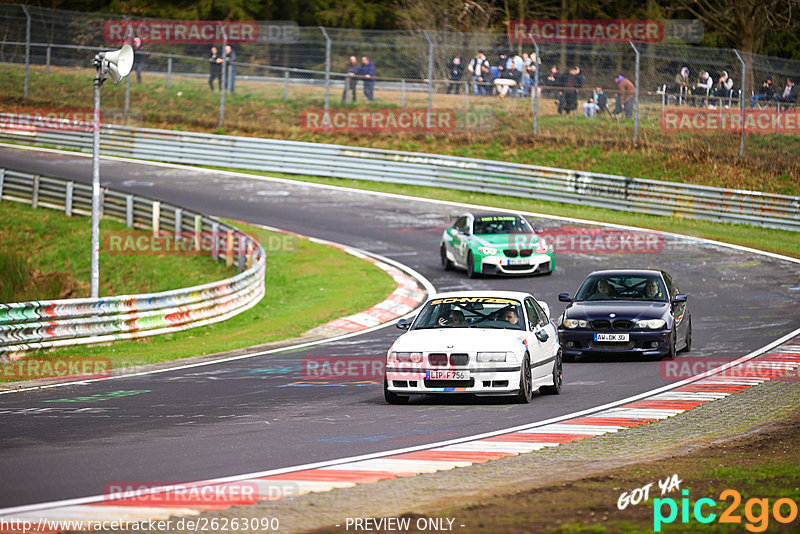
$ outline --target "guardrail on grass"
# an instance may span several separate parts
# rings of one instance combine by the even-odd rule
[[[238,275],[220,281],[181,289],[145,294],[0,304],[0,361],[14,358],[14,354],[31,350],[135,338],[174,332],[223,321],[250,308],[260,301],[265,292],[265,251],[257,241],[234,227],[208,216],[155,200],[104,189],[102,203],[103,217],[124,222],[131,228],[150,228],[157,237],[167,230],[178,240],[188,240],[186,247],[201,253],[200,236],[211,236],[210,253],[214,259],[223,259],[230,265],[237,264]],[[91,215],[91,186],[44,176],[28,174],[0,168],[0,201],[14,201],[28,204],[35,208],[45,207],[63,210],[66,215]],[[234,253],[234,241],[238,244]]]
[[[268,171],[291,174],[320,176],[437,187],[561,202],[665,216],[674,216],[753,225],[800,231],[800,197],[642,179],[621,176],[470,158],[270,139],[114,126],[103,126],[101,153],[147,160]],[[57,129],[26,128],[0,130],[0,139],[37,145],[44,145],[91,151],[92,132]],[[0,114],[0,121],[15,125],[14,115]]]

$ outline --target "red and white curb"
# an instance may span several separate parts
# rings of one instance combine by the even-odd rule
[[[259,501],[274,500],[403,477],[452,469],[518,455],[657,422],[771,380],[800,380],[800,331],[796,331],[761,350],[692,378],[603,407],[598,411],[587,410],[552,420],[443,443],[324,463],[186,484],[194,488],[218,487],[235,483],[257,487]],[[174,498],[171,504],[159,504],[161,494],[171,488],[156,488],[137,495],[135,502],[130,499],[109,500],[104,496],[0,510],[0,521],[11,522],[72,521],[71,530],[88,529],[102,520],[156,521],[178,516],[187,517],[232,507],[218,502],[199,505],[176,506]]]

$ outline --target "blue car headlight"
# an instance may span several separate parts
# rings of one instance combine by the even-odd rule
[[[637,320],[635,323],[635,327],[641,329],[645,329],[656,330],[664,328],[666,326],[666,322],[662,319],[648,319],[646,320]]]

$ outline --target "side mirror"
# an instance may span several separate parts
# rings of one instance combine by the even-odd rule
[[[406,319],[400,319],[396,324],[396,328],[403,330],[408,330],[411,325],[411,322]]]
[[[544,330],[540,330],[535,333],[536,338],[541,342],[546,342],[549,338],[548,334]]]
[[[569,293],[559,293],[558,298],[559,301],[564,302],[572,302],[572,299]]]
[[[671,300],[671,304],[682,303],[686,302],[688,298],[686,294],[680,294],[680,293],[675,295],[675,297]]]

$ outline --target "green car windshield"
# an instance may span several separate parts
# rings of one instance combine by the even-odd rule
[[[607,276],[595,275],[587,278],[576,294],[575,301],[607,300],[636,300],[667,301],[666,292],[661,279],[657,276],[635,275],[617,275]]]
[[[488,216],[476,217],[474,224],[474,235],[518,233],[533,233],[533,230],[526,220],[516,216],[510,216],[497,215],[495,216]]]
[[[466,328],[483,328],[524,330],[524,318],[520,302],[513,299],[489,297],[452,297],[435,299],[427,304],[414,324],[413,329]]]

